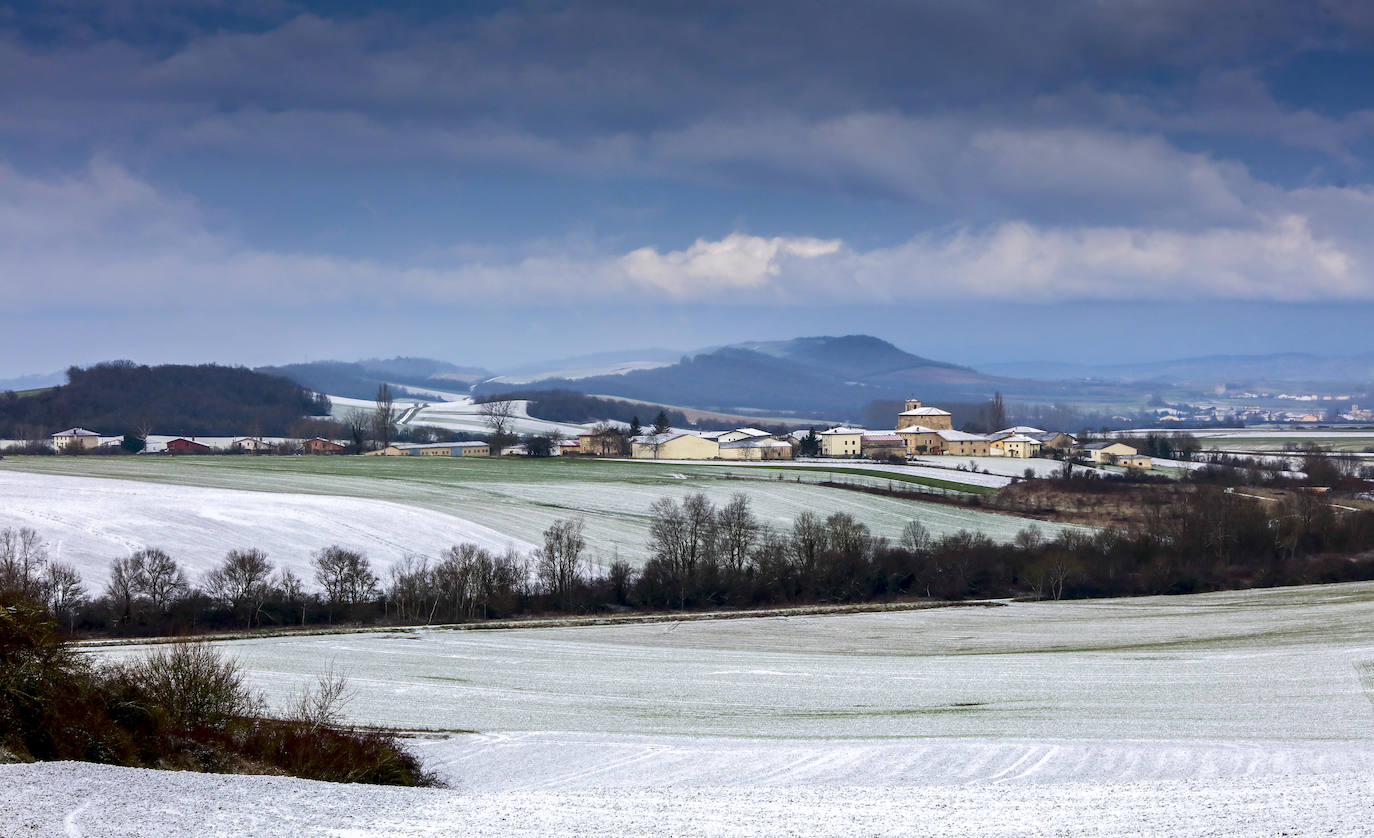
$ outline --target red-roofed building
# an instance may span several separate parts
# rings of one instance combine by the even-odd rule
[[[208,446],[198,442],[184,438],[177,438],[166,443],[163,450],[167,453],[178,454],[200,454],[211,453],[212,449]]]
[[[346,450],[345,446],[323,438],[316,437],[303,442],[301,448],[301,453],[306,454],[343,454]]]

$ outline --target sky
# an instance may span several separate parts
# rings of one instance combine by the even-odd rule
[[[1181,0],[772,2],[293,3],[287,0],[91,2],[0,3],[0,378],[113,359],[258,364],[412,354],[498,369],[571,355],[651,346],[676,350],[801,335],[871,333],[925,357],[971,364],[1019,360],[1119,363],[1224,353],[1367,353],[1374,343],[1374,5],[1363,1],[1247,2]]]

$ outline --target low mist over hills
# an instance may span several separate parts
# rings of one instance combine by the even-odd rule
[[[446,362],[423,358],[396,357],[389,359],[369,359],[356,362],[322,361],[257,368],[259,372],[284,376],[316,392],[351,398],[370,399],[375,396],[379,385],[384,382],[397,386],[428,390],[464,392],[473,384],[491,377],[490,371],[475,367],[463,367]]]

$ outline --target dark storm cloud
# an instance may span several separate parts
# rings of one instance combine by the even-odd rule
[[[0,205],[14,211],[0,231],[0,253],[31,272],[74,277],[104,274],[157,291],[184,282],[271,290],[286,276],[297,296],[386,285],[417,298],[451,302],[492,281],[544,295],[572,275],[593,284],[679,300],[727,289],[796,303],[834,290],[833,275],[861,284],[876,298],[904,300],[931,293],[996,295],[1029,282],[1046,298],[1203,293],[1277,300],[1374,296],[1366,238],[1356,234],[1371,202],[1367,165],[1374,115],[1355,84],[1345,99],[1308,107],[1301,90],[1342,79],[1339,62],[1276,93],[1271,79],[1308,57],[1368,54],[1371,16],[1356,2],[908,2],[868,2],[544,3],[414,7],[214,3],[42,4],[0,16]],[[766,217],[755,234],[674,230],[671,242],[588,243],[584,252],[520,254],[499,264],[416,259],[409,263],[242,240],[208,217],[215,211],[158,177],[172,160],[225,180],[266,160],[321,172],[327,188],[349,183],[358,169],[410,165],[433,174],[556,175],[589,183],[652,182],[674,189],[689,184],[733,218],[730,189],[785,193],[805,208],[853,198],[871,208],[920,206],[940,224],[860,247],[843,231],[798,232]],[[1276,176],[1265,156],[1297,150],[1315,162]],[[556,239],[568,231],[530,228],[525,239]],[[50,177],[60,155],[79,162]],[[462,242],[425,242],[439,252]]]
[[[117,4],[99,9],[10,16],[0,83],[10,100],[86,103],[93,98],[134,99],[224,112],[251,105],[271,110],[346,111],[439,124],[487,120],[550,132],[639,133],[683,126],[709,115],[778,112],[809,118],[859,111],[935,112],[1017,102],[1086,81],[1099,89],[1158,96],[1216,67],[1264,68],[1303,50],[1364,44],[1363,15],[1355,4],[1142,2],[1102,3],[805,2],[720,4],[534,4],[454,15],[389,12],[340,13],[276,4]]]

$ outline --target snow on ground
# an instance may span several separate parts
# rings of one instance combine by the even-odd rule
[[[493,793],[339,785],[275,777],[224,776],[128,769],[75,763],[0,766],[0,818],[14,838],[33,836],[234,836],[238,838],[295,838],[302,835],[363,836],[740,836],[969,836],[1144,836],[1360,835],[1366,832],[1371,799],[1368,775],[1350,772],[1309,775],[1248,775],[1104,783],[1089,779],[1051,784],[989,781],[969,785],[817,786],[542,790]]]
[[[480,412],[480,406],[467,396],[455,400],[426,404],[407,418],[407,426],[435,426],[455,431],[483,434],[490,433],[490,426]],[[511,425],[512,433],[527,434],[557,432],[566,437],[573,437],[590,427],[572,423],[555,422],[531,417],[528,413],[528,401],[518,400],[513,402],[515,410]]]
[[[414,518],[385,511],[413,507],[443,514],[442,520],[458,520],[522,542],[539,543],[543,530],[559,518],[584,517],[595,560],[607,563],[616,557],[636,564],[645,561],[651,503],[661,497],[681,498],[698,491],[720,505],[736,493],[747,494],[760,521],[775,529],[788,529],[800,512],[849,512],[877,535],[896,541],[908,521],[919,520],[936,537],[966,528],[1005,542],[1032,524],[1050,538],[1066,526],[963,508],[860,493],[816,485],[820,475],[717,466],[592,461],[516,460],[509,458],[204,457],[143,458],[37,457],[6,459],[0,468],[9,496],[23,500],[24,520],[52,541],[47,527],[71,529],[82,519],[82,497],[57,490],[66,484],[31,483],[20,469],[44,476],[100,477],[235,490],[253,493],[263,527],[270,531],[271,512],[282,495],[326,495],[297,516],[368,528],[394,552],[430,554],[435,545],[445,546],[451,527],[428,528]],[[164,521],[161,528],[191,539],[190,529],[175,527],[181,489],[163,488],[152,513],[151,502],[124,491],[117,482],[102,494],[94,528],[120,526],[128,539],[139,538],[137,524],[120,525],[120,518],[138,522],[150,515]],[[380,508],[349,505],[348,498],[389,502]],[[0,506],[0,528],[21,523]],[[269,547],[255,539],[230,545]],[[347,511],[325,515],[332,506]],[[255,532],[243,526],[234,532]],[[295,534],[298,543],[309,536]]]
[[[225,643],[274,703],[283,703],[331,661],[360,686],[352,711],[359,721],[403,727],[491,732],[790,739],[942,738],[1257,741],[1357,741],[1374,746],[1374,711],[1360,675],[1374,656],[1374,584],[1205,595],[816,616],[506,631],[427,630],[256,639]],[[103,657],[138,654],[132,647],[98,650]]]
[[[76,565],[89,589],[98,590],[106,581],[110,561],[144,547],[161,547],[182,565],[194,581],[219,562],[230,549],[254,547],[265,551],[273,565],[290,568],[303,579],[311,579],[310,553],[333,543],[364,552],[383,576],[388,566],[412,552],[431,555],[458,542],[472,542],[502,552],[508,545],[526,553],[532,545],[470,521],[440,512],[380,500],[322,495],[289,494],[177,486],[131,481],[0,471],[0,528],[32,527],[47,541],[52,559]]]
[[[754,462],[748,461],[729,461],[714,464],[731,468],[809,468],[825,470],[855,469],[925,477],[982,487],[1000,488],[1010,484],[1012,480],[1004,474],[961,471],[956,466],[961,463],[967,465],[968,459],[951,458],[942,463],[940,458],[929,458],[918,461],[921,465],[895,465],[864,460],[824,459],[802,459],[787,461]],[[697,460],[655,460],[652,462],[698,466],[714,463]],[[643,460],[611,459],[618,462],[646,462]],[[1019,477],[1024,471],[1024,467],[1015,474]]]
[[[1005,478],[1023,476],[1027,469],[1031,469],[1036,477],[1054,476],[1062,471],[1063,465],[1061,461],[1045,458],[981,457],[963,457],[950,455],[916,457],[914,462],[930,467],[945,470],[953,469],[953,475],[945,479],[963,480],[977,472],[989,472],[993,475]],[[1095,471],[1102,474],[1108,474],[1103,470],[1087,466],[1075,465],[1075,472]],[[963,472],[958,470],[961,465],[969,471]]]
[[[353,673],[353,720],[481,732],[414,738],[414,747],[452,788],[423,790],[331,785],[273,777],[221,777],[62,763],[0,767],[0,821],[15,835],[492,835],[655,835],[1216,836],[1365,834],[1374,804],[1374,709],[1369,701],[1374,583],[1168,597],[667,624],[466,632],[435,630],[231,641],[221,647],[247,665],[251,682],[277,702],[328,665]],[[137,649],[109,647],[92,650],[103,658],[128,656]]]

